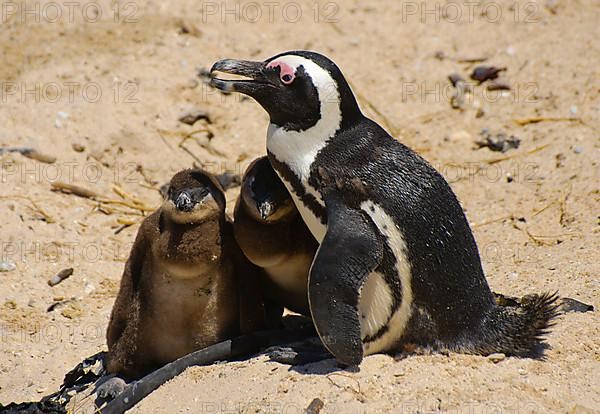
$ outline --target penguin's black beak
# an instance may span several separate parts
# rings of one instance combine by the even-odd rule
[[[230,59],[225,59],[217,62],[213,65],[210,71],[211,77],[211,85],[216,88],[228,92],[239,92],[254,97],[266,88],[274,86],[269,80],[265,73],[265,66],[263,62],[250,61]],[[217,78],[217,72],[245,77],[250,79],[221,79]]]

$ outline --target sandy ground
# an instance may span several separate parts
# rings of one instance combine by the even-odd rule
[[[85,357],[105,348],[104,334],[124,263],[138,224],[119,230],[123,223],[140,222],[140,209],[94,201],[50,191],[54,180],[84,186],[105,198],[154,208],[161,202],[157,188],[178,170],[196,164],[212,171],[243,170],[249,161],[265,152],[266,114],[253,101],[222,95],[202,84],[195,73],[223,57],[262,59],[288,49],[313,49],[333,57],[350,80],[366,112],[440,169],[453,186],[474,229],[489,282],[494,290],[513,295],[559,290],[563,294],[600,307],[600,139],[600,29],[598,0],[476,3],[343,1],[329,3],[297,2],[167,2],[138,0],[118,3],[3,3],[0,27],[1,66],[0,147],[28,146],[57,159],[51,165],[13,153],[1,155],[0,215],[2,259],[14,263],[17,269],[0,274],[0,402],[35,400],[58,389],[64,374]],[[259,359],[191,369],[155,392],[132,411],[136,413],[223,412],[299,413],[317,396],[325,402],[323,413],[437,412],[466,413],[591,413],[600,410],[600,317],[595,313],[563,315],[549,337],[545,361],[509,358],[496,364],[484,357],[457,355],[370,356],[355,373],[336,370],[332,360],[293,368]],[[466,78],[478,60],[507,69],[502,75],[513,88],[500,94],[476,85],[461,109],[451,109],[448,75],[457,71]],[[518,136],[522,145],[503,154],[473,147],[482,129]],[[212,119],[210,141],[203,120],[190,127],[177,121],[179,116],[193,109],[208,110]],[[46,281],[63,268],[74,268],[73,276],[50,288]],[[520,125],[516,120],[543,117],[542,122]],[[235,189],[227,193],[231,208],[237,195]],[[50,304],[67,301],[48,312]],[[115,185],[127,193],[119,197]]]

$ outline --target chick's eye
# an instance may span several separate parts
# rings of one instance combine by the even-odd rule
[[[293,79],[293,76],[289,74],[285,74],[281,76],[281,80],[284,84],[288,85],[288,84],[292,83]]]

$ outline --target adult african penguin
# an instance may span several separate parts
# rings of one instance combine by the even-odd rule
[[[267,139],[268,158],[290,193],[304,220],[320,245],[310,271],[308,293],[311,313],[319,335],[325,346],[340,362],[350,365],[359,364],[364,355],[396,350],[406,343],[414,343],[441,349],[480,354],[499,352],[519,356],[532,356],[556,313],[556,295],[533,295],[517,309],[497,307],[484,276],[476,243],[459,202],[444,178],[421,157],[389,135],[383,128],[362,114],[348,83],[337,66],[328,58],[315,52],[292,51],[258,62],[227,59],[215,63],[211,69],[212,85],[221,90],[245,94],[255,99],[270,115]],[[217,72],[240,75],[246,79],[218,79]]]

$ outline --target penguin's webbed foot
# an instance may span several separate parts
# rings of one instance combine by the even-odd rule
[[[96,391],[99,398],[104,401],[110,401],[112,400],[122,393],[127,385],[127,382],[123,379],[117,376],[113,376],[105,381],[97,387]]]
[[[314,362],[318,362],[327,359],[333,358],[333,356],[321,345],[303,343],[301,344],[294,344],[287,346],[273,346],[266,349],[265,354],[269,357],[271,361],[277,362],[288,365],[302,365]]]

